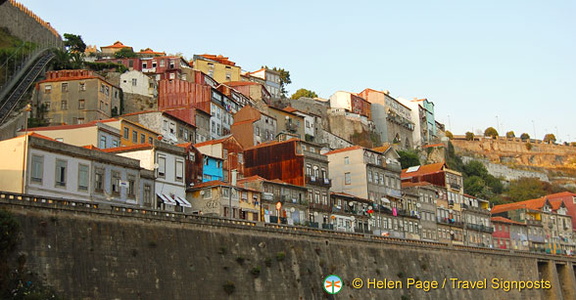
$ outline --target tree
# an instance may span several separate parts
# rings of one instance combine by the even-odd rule
[[[115,58],[134,58],[138,56],[136,54],[132,49],[128,48],[123,48],[114,53]]]
[[[412,150],[407,150],[405,151],[399,150],[398,153],[400,156],[399,160],[401,165],[401,168],[404,169],[414,166],[422,165],[421,164],[419,158],[418,153]]]
[[[483,192],[486,188],[486,184],[482,178],[478,176],[472,176],[465,179],[464,180],[464,185],[465,193],[469,194],[470,195],[483,198]]]
[[[554,134],[550,133],[549,133],[545,135],[543,141],[546,143],[551,144],[555,144],[556,140],[556,138]]]
[[[287,71],[282,68],[279,68],[275,67],[271,70],[278,72],[279,72],[280,76],[280,86],[282,95],[285,97],[287,92],[286,90],[286,86],[291,83],[290,75],[289,71]]]
[[[506,137],[509,138],[515,138],[515,134],[514,131],[510,131],[506,133]]]
[[[488,127],[484,132],[484,136],[487,137],[492,137],[494,139],[499,136],[499,135],[496,129],[492,127]]]
[[[514,202],[538,198],[548,194],[552,192],[550,184],[542,181],[536,178],[519,178],[510,182],[506,195]]]
[[[86,50],[86,45],[82,39],[80,35],[76,35],[68,33],[64,33],[64,44],[68,52],[75,52],[82,53]]]
[[[313,91],[302,88],[300,89],[299,89],[289,98],[294,99],[298,99],[302,97],[315,98],[319,96]]]
[[[474,140],[475,136],[474,133],[470,132],[466,132],[466,140],[470,141]]]
[[[522,141],[526,141],[530,139],[530,138],[529,134],[525,133],[522,133],[520,137]]]
[[[453,138],[453,134],[449,131],[445,131],[445,136],[449,138],[451,141]]]

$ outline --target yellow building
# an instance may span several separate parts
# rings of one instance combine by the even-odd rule
[[[228,57],[224,57],[221,55],[217,55],[203,54],[201,55],[194,55],[193,60],[193,68],[207,74],[218,82],[240,81],[241,68],[235,64],[235,62],[230,61]]]
[[[128,146],[147,143],[151,145],[156,138],[161,134],[149,129],[143,125],[120,117],[116,119],[109,119],[100,121],[100,122],[110,126],[119,130],[121,137],[120,142],[120,146]]]

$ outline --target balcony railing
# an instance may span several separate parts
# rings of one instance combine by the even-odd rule
[[[526,223],[527,225],[542,226],[542,222],[539,220],[532,220],[528,219],[527,221],[526,219]]]
[[[331,185],[331,180],[327,178],[319,177],[308,175],[306,175],[306,184],[310,184],[328,187],[332,186]]]

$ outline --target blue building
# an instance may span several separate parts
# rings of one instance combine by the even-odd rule
[[[206,182],[216,180],[223,181],[223,159],[217,157],[211,156],[204,154],[203,157],[204,157],[203,166],[202,182]]]

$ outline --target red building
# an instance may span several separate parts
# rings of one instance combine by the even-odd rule
[[[512,242],[511,237],[511,231],[513,230],[512,226],[526,226],[525,224],[508,219],[500,216],[491,217],[491,221],[494,227],[494,231],[492,234],[494,246],[495,248],[504,249],[511,249]]]
[[[261,144],[244,150],[244,174],[246,177],[258,175],[269,180],[279,179],[288,183],[301,186],[305,186],[304,161],[304,156],[298,139],[292,139],[281,142],[274,141]]]
[[[544,198],[545,198],[551,201],[554,200],[562,200],[568,211],[568,216],[569,214],[572,218],[572,226],[573,230],[576,230],[576,193],[566,192],[560,192],[562,193],[557,193],[544,196]]]

